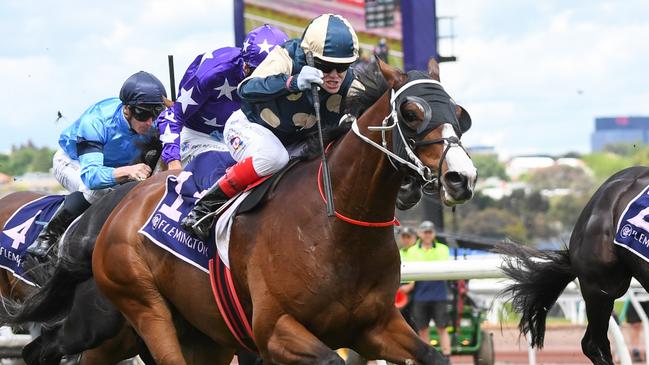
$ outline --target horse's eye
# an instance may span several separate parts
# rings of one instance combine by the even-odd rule
[[[404,114],[405,121],[408,123],[410,123],[415,122],[418,118],[418,117],[417,113],[412,110],[406,110]]]
[[[401,110],[401,114],[403,121],[408,127],[412,129],[417,130],[423,121],[425,112],[424,108],[417,102],[407,102],[402,105]]]

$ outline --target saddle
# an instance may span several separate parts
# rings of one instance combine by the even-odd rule
[[[238,207],[236,211],[235,215],[243,214],[257,209],[265,200],[268,194],[274,190],[279,182],[287,172],[304,159],[299,158],[294,158],[289,160],[288,164],[276,173],[250,186],[247,190],[251,191],[250,193]]]

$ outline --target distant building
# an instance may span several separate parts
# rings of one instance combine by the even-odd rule
[[[511,158],[506,164],[505,168],[508,176],[513,179],[516,179],[520,176],[539,169],[550,167],[555,165],[555,160],[552,156],[535,155],[530,156],[519,156]]]
[[[538,170],[558,165],[581,169],[589,173],[591,173],[583,160],[570,157],[565,157],[557,158],[545,155],[530,155],[526,156],[517,156],[512,158],[506,162],[505,167],[506,173],[511,179],[516,180],[522,175],[532,173]]]
[[[587,167],[586,163],[582,160],[577,158],[569,157],[561,157],[556,160],[556,164],[559,165],[569,166],[570,167],[583,169],[583,170],[587,171]]]
[[[499,200],[506,196],[510,196],[514,190],[523,189],[527,188],[526,184],[519,182],[511,182],[505,181],[497,177],[492,176],[484,179],[478,179],[478,182],[476,186],[476,190],[481,192],[482,194],[490,197],[495,200]]]
[[[604,117],[595,119],[595,130],[591,137],[591,150],[594,152],[602,151],[607,145],[622,143],[649,143],[649,117],[629,117],[621,116],[619,117]]]
[[[482,145],[478,145],[476,146],[471,146],[466,148],[468,152],[472,155],[478,154],[483,155],[497,155],[497,152],[494,146]]]

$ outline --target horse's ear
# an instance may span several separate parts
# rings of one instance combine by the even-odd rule
[[[173,106],[174,102],[171,100],[165,97],[163,97],[163,103],[165,106],[165,107],[169,108]]]
[[[462,106],[458,105],[456,105],[456,116],[459,123],[460,129],[462,133],[464,133],[468,131],[472,125],[472,121],[470,116],[468,112]]]
[[[439,82],[441,82],[440,77],[440,72],[439,65],[435,58],[431,57],[428,63],[428,73],[431,78]]]
[[[381,59],[375,56],[376,61],[378,64],[380,70],[388,84],[392,89],[397,90],[406,83],[407,79],[407,75],[397,68],[391,66],[382,61]]]

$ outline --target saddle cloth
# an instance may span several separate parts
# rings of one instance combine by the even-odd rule
[[[20,280],[30,285],[36,286],[34,278],[30,277],[28,268],[25,267],[23,259],[27,249],[36,239],[44,227],[52,218],[64,200],[65,195],[49,195],[30,201],[19,208],[5,223],[0,234],[0,267],[12,272]]]
[[[629,202],[617,224],[617,229],[614,242],[617,245],[625,248],[647,261],[649,261],[649,186]]]
[[[168,251],[184,261],[204,272],[209,274],[209,259],[213,257],[216,252],[215,238],[222,237],[219,252],[227,263],[227,259],[229,232],[222,231],[230,228],[227,220],[232,218],[233,207],[241,201],[242,195],[220,216],[215,228],[221,232],[220,236],[215,235],[215,230],[210,235],[209,243],[193,237],[180,226],[180,221],[187,216],[197,201],[204,196],[225,172],[227,168],[235,163],[228,152],[211,151],[200,154],[192,160],[178,176],[167,176],[165,193],[153,212],[139,232],[147,237],[158,246]]]

